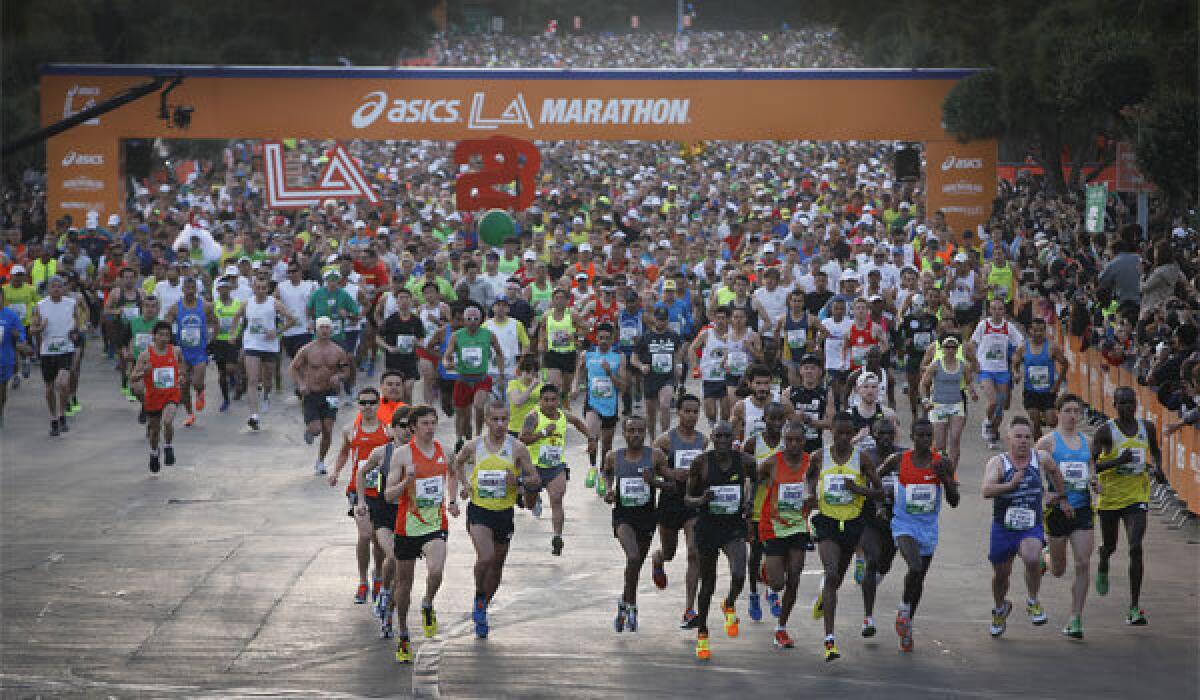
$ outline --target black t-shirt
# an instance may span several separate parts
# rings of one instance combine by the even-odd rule
[[[415,352],[421,341],[426,335],[424,324],[418,316],[414,315],[404,320],[397,311],[385,320],[381,331],[383,341],[401,351],[397,353],[387,353],[387,359],[393,362],[407,362],[416,360]]]
[[[567,264],[565,262],[561,264],[555,264],[551,263],[547,264],[547,269],[549,280],[556,281],[561,279],[567,268]]]
[[[807,312],[815,316],[818,315],[828,302],[834,295],[832,291],[828,290],[822,291],[815,291],[805,294],[804,305]]]
[[[916,314],[908,314],[901,325],[901,329],[905,342],[905,346],[908,350],[908,360],[918,365],[928,345],[933,342],[936,337],[936,318],[928,312],[924,312]]]
[[[654,331],[645,331],[642,336],[636,350],[639,359],[642,363],[651,366],[649,377],[654,378],[668,378],[674,375],[675,352],[684,344],[677,333],[669,331],[662,333]]]

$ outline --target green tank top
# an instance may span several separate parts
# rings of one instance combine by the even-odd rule
[[[512,403],[509,430],[514,433],[519,433],[527,416],[537,405],[540,399],[538,395],[543,382],[536,379],[527,383],[519,378],[513,378],[508,385],[510,389],[515,387],[518,391],[523,392],[532,387],[529,397],[523,404]]]
[[[481,328],[472,336],[465,327],[455,331],[455,371],[460,375],[471,377],[481,377],[487,375],[488,371],[491,352],[491,332],[485,328]]]
[[[567,426],[566,414],[560,410],[558,418],[554,420],[547,418],[540,409],[534,409],[537,422],[535,433],[541,435],[548,426],[553,426],[553,433],[548,437],[541,437],[530,446],[531,457],[537,467],[544,469],[552,469],[564,465],[564,455],[565,437]]]
[[[233,320],[241,306],[241,302],[237,300],[233,300],[228,304],[223,304],[218,297],[213,303],[214,314],[218,322],[218,332],[216,338],[217,340],[230,341],[234,331]]]
[[[562,319],[556,319],[552,310],[545,317],[545,321],[548,341],[547,345],[548,351],[559,352],[574,352],[576,348],[575,339],[575,329],[572,317],[569,311],[565,311]]]
[[[995,291],[997,287],[1004,289],[1004,295],[1000,298],[1005,301],[1011,300],[1014,287],[1014,271],[1011,265],[1006,265],[1002,268],[996,266],[992,266],[988,275],[987,282],[989,290],[988,296],[989,300],[995,298]]]
[[[549,307],[552,299],[554,287],[547,281],[544,289],[539,289],[535,281],[530,284],[532,304],[537,312],[545,312]]]
[[[153,326],[157,323],[157,319],[145,319],[140,315],[130,320],[131,337],[131,341],[133,349],[133,355],[135,359],[147,348],[149,347],[153,339]]]
[[[501,256],[499,261],[498,268],[500,272],[510,276],[517,271],[521,264],[521,259],[519,256],[511,259],[507,259]]]

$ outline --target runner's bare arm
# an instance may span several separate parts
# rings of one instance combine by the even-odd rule
[[[391,467],[389,473],[401,472],[405,476],[396,483],[389,483],[385,489],[385,498],[390,502],[398,502],[400,496],[412,487],[415,480],[415,468],[412,462],[412,455],[411,448],[406,445],[394,449]],[[362,479],[363,472],[368,471],[373,468],[369,465],[359,469],[358,479]]]
[[[1003,463],[1001,457],[995,455],[987,463],[982,484],[982,497],[989,499],[1013,491],[1018,487],[1024,472],[1024,468],[1015,469],[1012,480],[1006,482],[1002,481],[1002,473],[1001,468]]]
[[[708,453],[696,457],[689,471],[686,492],[684,499],[685,505],[690,508],[702,508],[712,499],[706,480]]]
[[[288,366],[288,371],[296,388],[301,394],[305,393],[306,389],[302,380],[301,371],[307,363],[307,353],[309,346],[305,345],[297,353]]]
[[[519,436],[519,440],[526,445],[530,445],[542,438],[549,435],[544,432],[540,433],[536,431],[538,419],[535,410],[525,416]]]
[[[1157,481],[1165,482],[1165,476],[1162,470],[1162,456],[1158,439],[1158,431],[1152,420],[1143,420],[1149,445],[1149,449],[1153,462],[1154,476]]]
[[[540,476],[533,464],[530,453],[525,445],[520,443],[514,443],[514,447],[513,451],[514,461],[523,477],[524,484],[524,488],[529,491],[536,491],[542,487]]]
[[[342,441],[334,467],[329,476],[329,482],[332,487],[336,485],[341,472],[344,468],[351,451],[352,436],[349,429],[343,429],[342,437]]]
[[[880,478],[892,473],[897,473],[899,470],[899,465],[902,453],[896,452],[886,458],[879,467],[877,471]]]
[[[467,466],[473,463],[477,438],[467,441],[454,458],[452,471],[456,473],[460,487],[459,497],[463,499],[470,498],[470,491],[469,489],[470,481],[467,475]],[[515,454],[515,449],[519,444],[514,442],[514,456]]]

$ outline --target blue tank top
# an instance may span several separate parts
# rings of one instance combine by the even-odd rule
[[[1068,503],[1075,509],[1090,507],[1091,503],[1089,480],[1092,475],[1090,450],[1086,436],[1079,434],[1080,447],[1076,449],[1069,448],[1058,432],[1054,430],[1053,434],[1055,443],[1052,455],[1062,475],[1066,487]],[[1048,487],[1053,490],[1052,482]]]
[[[784,314],[783,339],[792,351],[791,357],[793,362],[799,362],[804,351],[808,338],[809,326],[806,312],[802,312],[800,320],[793,320],[790,310]]]
[[[634,350],[643,332],[642,312],[630,313],[623,310],[618,315],[617,323],[618,341],[621,352],[628,357]]]
[[[448,346],[452,331],[449,325],[443,331],[443,336],[439,345],[438,371],[440,379],[453,381],[458,379],[458,375],[456,372],[448,371],[440,358],[443,356]]]
[[[613,378],[619,375],[621,367],[622,355],[610,349],[606,354],[596,350],[588,351],[585,355],[585,369],[587,376],[588,405],[602,417],[611,417],[616,415],[618,406],[617,389]],[[608,374],[600,364],[606,359],[609,364],[613,377]]]
[[[995,523],[1008,529],[1023,530],[1033,527],[1041,521],[1042,514],[1043,492],[1042,473],[1035,450],[1019,486],[1016,490],[998,496],[993,499],[993,518]],[[1001,457],[1003,464],[1001,483],[1009,481],[1016,470],[1007,454],[1003,454]],[[1029,521],[1027,511],[1032,512],[1034,519]]]
[[[197,298],[195,307],[188,309],[181,298],[177,303],[177,311],[175,321],[176,340],[184,353],[206,350],[208,343],[208,332],[203,301]]]
[[[1049,341],[1044,341],[1041,352],[1033,353],[1028,338],[1025,342],[1024,355],[1024,390],[1028,392],[1049,392],[1056,380],[1056,366],[1050,354],[1050,345]]]

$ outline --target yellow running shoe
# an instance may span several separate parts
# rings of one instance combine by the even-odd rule
[[[837,647],[836,642],[832,637],[827,637],[824,642],[824,656],[826,662],[830,662],[840,658],[840,652]]]
[[[422,629],[425,637],[430,638],[435,636],[438,631],[438,626],[436,614],[431,606],[422,606]]]
[[[396,661],[402,664],[411,664],[413,659],[410,641],[408,637],[402,637],[398,639],[396,653]]]
[[[818,620],[822,619],[824,614],[823,605],[823,587],[818,593],[816,597],[813,601],[811,609],[812,617],[814,620]]]
[[[739,620],[733,606],[722,605],[722,611],[724,615],[725,630],[730,638],[739,636]]]
[[[711,653],[708,636],[706,633],[698,633],[696,648],[696,656],[698,660],[707,661],[711,658]]]

